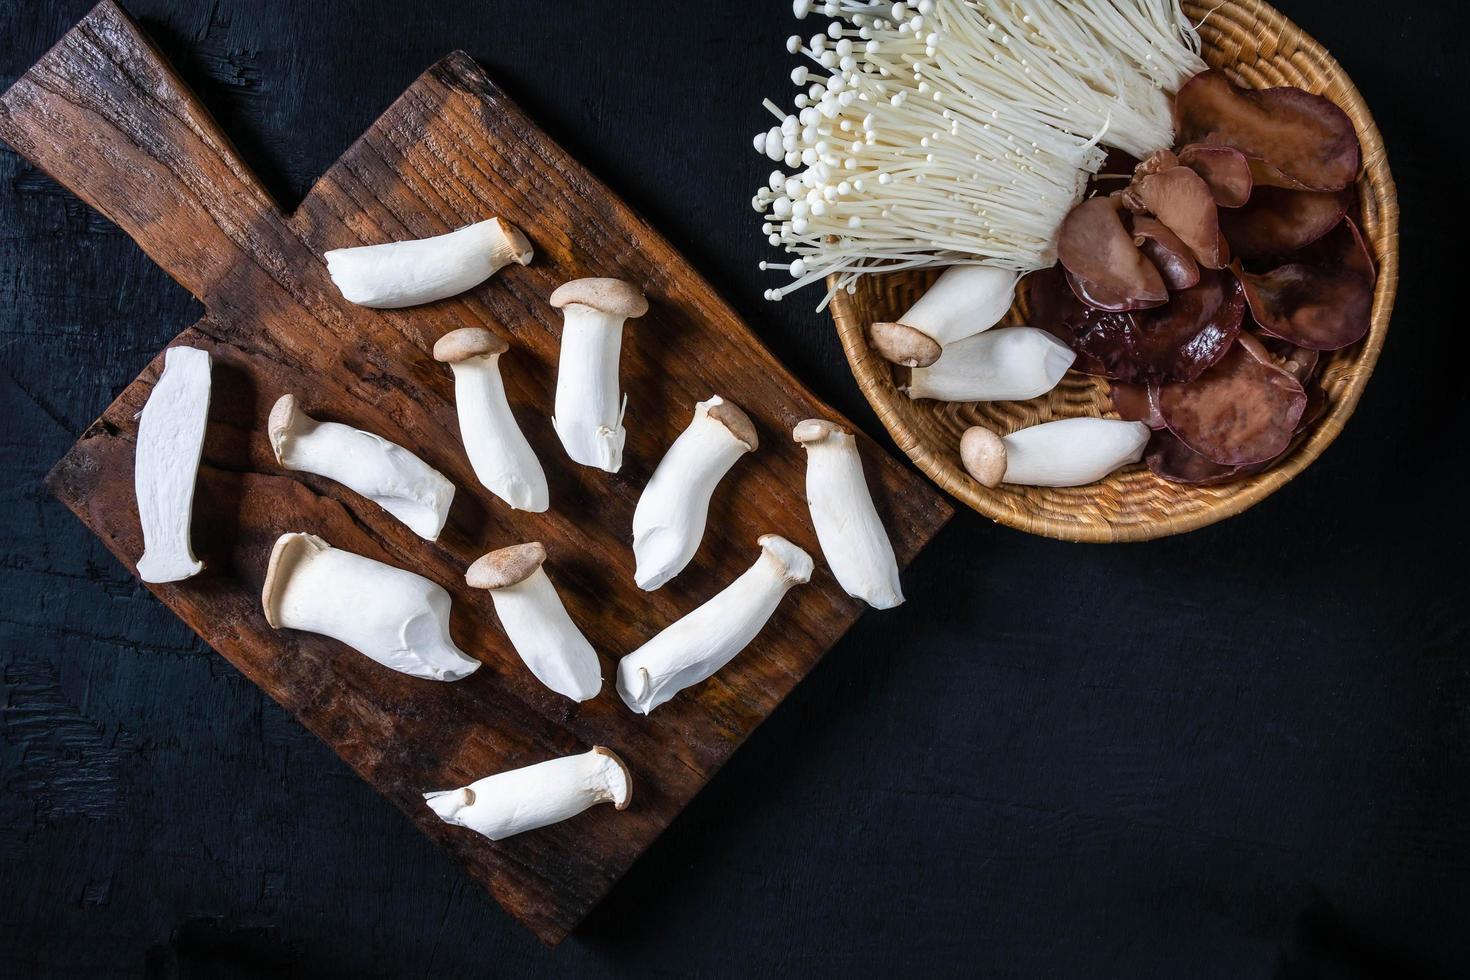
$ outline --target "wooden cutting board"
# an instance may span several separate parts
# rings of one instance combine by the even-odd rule
[[[208,311],[173,342],[206,348],[214,358],[213,399],[194,512],[194,545],[207,570],[186,582],[149,587],[200,636],[304,723],[548,944],[564,938],[864,609],[844,595],[822,562],[803,497],[804,456],[788,433],[805,416],[839,417],[786,371],[672,246],[546,136],[462,53],[453,53],[420,77],[323,177],[292,216],[279,211],[192,93],[117,4],[104,0],[0,99],[0,137],[124,230]],[[399,675],[324,637],[268,628],[258,602],[269,551],[281,532],[315,532],[333,544],[428,576],[453,594],[452,637],[485,666],[466,680],[446,685]],[[762,635],[724,671],[643,719],[629,712],[612,689],[616,660],[721,588],[754,561],[761,532],[783,533],[819,558],[813,583],[792,591]],[[644,285],[652,310],[626,332],[622,369],[629,432],[623,471],[615,476],[571,464],[549,425],[561,317],[546,302],[557,283],[584,276],[617,276]],[[690,568],[656,594],[634,587],[630,521],[639,491],[699,400],[717,392],[744,406],[759,428],[760,451],[741,460],[716,493],[704,543]],[[288,391],[315,417],[360,426],[417,451],[459,487],[444,535],[432,545],[340,485],[277,467],[264,434],[269,406]],[[337,295],[319,256],[331,248],[434,235],[497,214],[521,227],[537,248],[532,265],[508,268],[464,297],[411,310],[378,312],[350,306]],[[568,822],[497,843],[438,821],[420,794],[598,745],[610,746],[630,764],[636,789],[628,811],[598,807]],[[458,438],[450,372],[428,353],[443,332],[468,325],[489,327],[512,344],[502,363],[513,408],[549,473],[553,510],[541,516],[510,511],[476,483]],[[488,595],[464,586],[464,568],[484,551],[539,539],[570,612],[600,653],[606,682],[601,696],[579,706],[543,688],[525,669],[499,629]],[[49,487],[131,569],[142,549],[132,481],[136,419],[163,367],[160,353],[49,474]],[[927,483],[860,436],[866,471],[902,564],[907,564],[952,513]]]

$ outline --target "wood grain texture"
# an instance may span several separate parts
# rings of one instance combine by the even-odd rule
[[[1084,416],[1116,417],[1107,380],[1071,370],[1053,391],[1028,401],[957,403],[910,399],[898,390],[897,370],[869,347],[865,332],[872,322],[897,320],[938,276],[922,270],[861,278],[853,295],[838,290],[831,308],[849,363],[867,398],[900,448],[941,487],[985,516],[1021,530],[1063,540],[1102,543],[1140,541],[1191,531],[1240,513],[1275,492],[1313,462],[1340,433],[1356,407],[1385,342],[1399,283],[1399,207],[1383,139],[1364,98],[1329,52],[1264,0],[1185,1],[1183,10],[1200,28],[1204,60],[1249,88],[1291,85],[1328,97],[1350,116],[1362,147],[1362,166],[1357,183],[1358,199],[1352,212],[1378,267],[1368,336],[1344,349],[1324,353],[1319,379],[1327,400],[1324,415],[1279,463],[1258,474],[1215,486],[1186,485],[1158,478],[1142,463],[1130,465],[1091,485],[1060,488],[980,485],[962,466],[957,446],[965,430],[978,423],[1003,434],[1055,419]],[[1005,324],[1024,323],[1027,307],[1024,287]]]
[[[102,3],[0,99],[0,137],[125,230],[164,269],[205,304],[208,313],[174,342],[207,348],[214,359],[214,397],[196,501],[194,545],[207,570],[194,580],[152,589],[168,606],[404,811],[542,939],[555,943],[579,921],[862,611],[821,565],[810,586],[793,591],[761,637],[723,673],[644,719],[631,715],[611,690],[615,660],[715,592],[754,560],[756,535],[774,530],[819,555],[802,496],[804,459],[788,432],[804,416],[839,417],[788,374],[672,247],[544,135],[460,52],[426,72],[320,180],[294,215],[281,215],[202,107],[125,14],[111,1]],[[271,542],[289,530],[311,530],[338,546],[425,574],[452,592],[454,640],[486,666],[465,681],[445,686],[394,674],[329,639],[268,629],[257,601]],[[629,435],[623,472],[614,477],[569,463],[549,424],[560,316],[544,301],[558,282],[603,274],[642,283],[653,307],[625,336],[623,371]],[[755,420],[763,445],[720,486],[702,550],[686,573],[652,596],[633,587],[629,523],[639,490],[700,399],[716,392],[739,402]],[[270,404],[288,390],[316,417],[361,426],[414,449],[460,487],[444,535],[427,545],[368,501],[329,481],[283,471],[273,461],[262,425]],[[330,248],[436,234],[494,214],[520,225],[538,248],[533,265],[508,269],[464,297],[409,311],[366,311],[339,300],[319,256]],[[623,814],[600,807],[570,822],[497,844],[438,822],[419,794],[594,745],[612,746],[634,770],[635,804]],[[550,572],[604,662],[605,693],[580,707],[549,692],[530,677],[497,627],[489,597],[463,586],[463,568],[481,552],[534,538],[547,544]],[[444,331],[484,325],[511,342],[503,362],[511,404],[548,471],[554,508],[543,516],[511,512],[476,484],[458,440],[450,373],[427,353]],[[160,354],[86,432],[48,478],[52,489],[130,569],[142,549],[131,488],[135,420],[162,368]],[[904,565],[950,516],[949,507],[922,481],[862,439],[865,467]]]

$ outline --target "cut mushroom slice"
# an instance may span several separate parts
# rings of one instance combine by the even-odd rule
[[[966,430],[959,445],[962,463],[973,478],[988,487],[1007,484],[1053,487],[1081,486],[1099,481],[1120,467],[1140,460],[1151,433],[1143,422],[1095,418],[1069,418],[1031,426],[1002,437],[979,425]]]
[[[135,450],[135,490],[145,549],[137,564],[137,573],[144,582],[157,584],[182,580],[197,574],[205,566],[191,552],[190,533],[193,497],[206,427],[211,392],[210,355],[204,350],[182,346],[167,349],[164,369],[141,413]]]
[[[334,547],[316,535],[294,532],[280,535],[271,552],[261,600],[267,622],[273,627],[297,629],[332,637],[384,666],[409,675],[439,681],[458,681],[481,666],[457,648],[449,635],[450,596],[442,587],[417,574]]]
[[[268,420],[268,438],[277,460],[284,468],[326,477],[373,501],[425,540],[436,540],[444,525],[456,489],[451,482],[408,450],[372,433],[339,423],[317,421],[299,408],[293,395],[287,393],[275,402]]]
[[[821,550],[839,583],[848,594],[878,609],[890,609],[904,601],[899,580],[899,572],[892,545],[879,517],[866,482],[853,434],[832,422],[810,418],[798,424],[791,435],[807,450],[806,493]]]
[[[871,325],[870,340],[875,350],[888,361],[908,367],[926,367],[939,357],[941,347],[989,329],[1001,320],[1012,306],[1019,275],[1013,271],[982,265],[957,265],[947,268],[917,302],[895,322],[878,322]]]
[[[622,420],[627,399],[619,394],[619,366],[622,330],[626,319],[641,317],[649,307],[643,293],[628,281],[606,278],[585,278],[560,285],[549,298],[552,306],[564,310],[553,424],[570,458],[577,463],[615,473],[620,469],[625,435]]]
[[[470,225],[443,235],[423,239],[330,250],[323,254],[331,278],[347,301],[366,307],[388,309],[410,307],[457,295],[483,282],[502,267],[513,262],[525,266],[534,257],[531,245],[515,226],[498,217]]]
[[[946,346],[941,356],[930,367],[914,368],[906,392],[911,399],[933,399],[947,401],[1027,400],[1053,390],[1077,356],[1068,346],[1044,330],[1032,327],[1008,327],[990,330]]]
[[[521,659],[540,682],[555,692],[579,702],[595,698],[602,686],[601,668],[595,651],[570,617],[543,567],[546,553],[542,543],[534,542],[493,551],[474,562],[465,574],[466,582],[473,588],[489,590],[503,628]]]
[[[640,497],[633,518],[634,549],[636,560],[635,580],[639,588],[649,591],[658,589],[684,569],[697,550],[705,530],[710,499],[718,483],[741,456],[759,447],[755,428],[744,411],[717,395],[708,400],[697,403],[693,420],[669,448]]]
[[[616,689],[631,710],[646,715],[686,688],[706,680],[727,664],[756,637],[790,587],[810,581],[814,562],[806,552],[779,535],[767,534],[757,540],[763,552],[754,565],[713,598],[672,624],[619,662]]]
[[[499,356],[509,349],[505,341],[486,329],[470,327],[454,330],[441,337],[432,350],[436,360],[451,365],[455,380],[455,399],[462,440],[478,481],[512,508],[530,512],[545,512],[549,506],[549,492],[545,472],[511,412],[498,365]]]
[[[585,753],[559,758],[483,778],[459,789],[424,793],[428,806],[446,823],[464,827],[495,841],[567,820],[596,804],[611,803],[620,811],[626,809],[632,797],[632,781],[628,768],[612,750],[597,745]]]

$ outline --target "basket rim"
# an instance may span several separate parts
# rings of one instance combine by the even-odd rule
[[[1311,435],[1279,464],[1262,473],[1231,483],[1234,493],[1178,515],[1151,522],[1115,524],[1091,514],[1066,521],[1033,513],[1019,515],[1001,503],[1003,496],[972,479],[960,464],[957,446],[936,453],[901,417],[900,407],[910,402],[894,384],[891,366],[869,349],[861,316],[852,298],[842,288],[835,291],[830,307],[849,366],[865,397],[894,441],[926,476],[956,499],[993,520],[1025,532],[1059,540],[1089,543],[1117,543],[1145,541],[1196,530],[1236,515],[1259,503],[1305,470],[1336,439],[1355,410],[1383,349],[1398,287],[1399,271],[1399,213],[1396,190],[1380,131],[1362,95],[1342,67],[1324,47],[1264,0],[1226,0],[1205,5],[1186,0],[1184,7],[1201,11],[1200,24],[1233,10],[1249,19],[1253,26],[1276,37],[1272,50],[1281,48],[1280,38],[1291,38],[1291,51],[1308,58],[1336,90],[1327,94],[1355,119],[1362,159],[1358,181],[1360,196],[1366,185],[1381,209],[1376,234],[1371,236],[1378,267],[1369,331],[1354,357],[1354,371],[1327,414],[1313,425]],[[1236,56],[1225,60],[1225,68],[1242,62]]]

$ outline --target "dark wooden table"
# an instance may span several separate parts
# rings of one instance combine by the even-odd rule
[[[1028,538],[967,514],[957,518],[907,575],[908,605],[858,623],[567,944],[548,953],[319,743],[155,602],[41,486],[41,477],[99,411],[200,308],[115,229],[8,151],[0,150],[0,392],[5,467],[0,522],[0,976],[486,975],[639,973],[1242,977],[1456,974],[1470,959],[1463,918],[1470,901],[1470,619],[1461,558],[1470,528],[1453,474],[1465,445],[1455,383],[1463,373],[1459,253],[1449,222],[1462,207],[1467,86],[1457,69],[1462,17],[1450,4],[1281,0],[1285,9],[1338,55],[1377,112],[1401,192],[1404,278],[1388,349],[1355,419],[1322,460],[1275,498],[1222,526],[1142,547],[1080,547]],[[786,93],[784,37],[798,28],[783,0],[748,9],[690,4],[136,0],[129,5],[287,207],[426,65],[458,46],[475,56],[546,129],[667,233],[816,391],[881,435],[847,374],[831,324],[800,297],[771,306],[754,262],[768,254],[747,199],[771,166],[749,150],[762,96]],[[89,0],[12,0],[0,6],[0,86],[7,85],[85,12]]]

